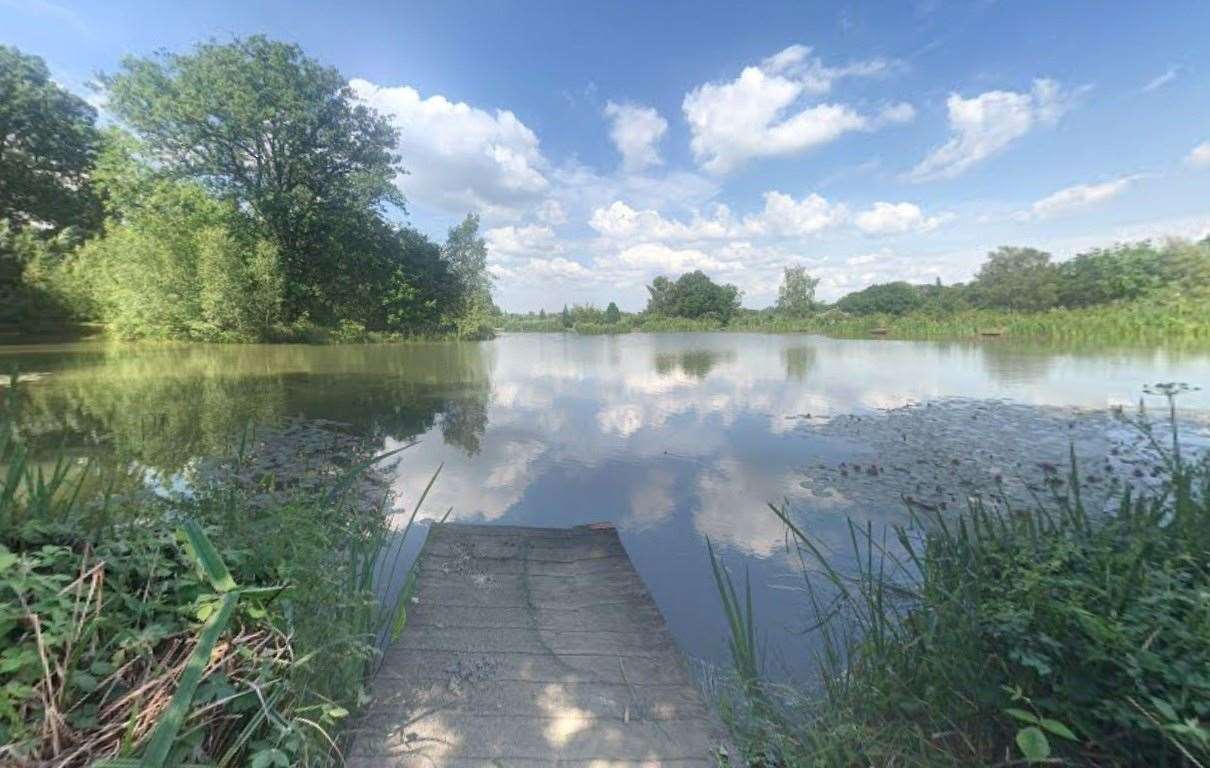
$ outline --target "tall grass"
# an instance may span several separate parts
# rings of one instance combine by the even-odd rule
[[[34,462],[14,420],[16,381],[0,414],[0,764],[81,766],[104,760],[155,766],[186,761],[219,765],[339,765],[343,724],[362,703],[384,639],[398,634],[406,620],[406,586],[385,602],[383,576],[397,570],[404,536],[387,529],[383,508],[361,505],[355,478],[383,457],[367,456],[323,487],[274,488],[275,478],[258,474],[251,486],[239,474],[252,440],[242,439],[227,463],[232,476],[197,485],[190,495],[170,498],[146,491],[136,473],[58,459],[50,464]]]
[[[1024,764],[1202,766],[1210,764],[1210,481],[1210,458],[1183,455],[1173,405],[1182,388],[1165,384],[1155,391],[1169,397],[1169,440],[1143,414],[1135,421],[1162,460],[1162,483],[1145,491],[1127,488],[1104,511],[1080,496],[1074,461],[1065,492],[1025,510],[977,505],[957,516],[913,514],[912,524],[882,532],[849,523],[853,573],[842,569],[787,505],[771,507],[788,531],[791,550],[801,563],[809,606],[814,612],[818,690],[788,691],[763,681],[746,683],[727,715],[753,764],[796,765],[1005,765]],[[718,588],[729,620],[735,612],[735,593],[721,581]],[[752,628],[730,620],[733,641],[746,643]]]

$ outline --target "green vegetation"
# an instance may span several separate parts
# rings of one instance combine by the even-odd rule
[[[1141,242],[1090,251],[1054,265],[1049,254],[1029,248],[1001,248],[993,252],[971,283],[913,285],[902,281],[871,285],[827,305],[814,300],[816,281],[801,267],[787,267],[775,306],[761,310],[740,309],[732,286],[717,286],[701,273],[688,273],[675,282],[659,277],[647,288],[653,297],[644,313],[620,314],[609,332],[710,331],[805,332],[854,337],[877,335],[902,338],[959,338],[986,335],[1063,340],[1110,339],[1121,341],[1210,340],[1210,241],[1193,243],[1175,240],[1162,243]],[[515,331],[557,331],[561,328],[532,315],[504,317],[503,328]],[[572,308],[566,329],[599,333],[598,309]],[[687,290],[694,299],[679,299]]]
[[[715,559],[716,579],[729,624],[739,686],[726,711],[750,763],[766,765],[1007,765],[1018,764],[1202,766],[1210,760],[1210,644],[1210,605],[1205,597],[1210,586],[1210,454],[1183,455],[1173,404],[1169,413],[1171,443],[1143,416],[1133,423],[1148,436],[1164,468],[1155,485],[1125,490],[1104,513],[1080,495],[1073,454],[1070,478],[1052,477],[1053,500],[1023,510],[978,505],[956,516],[914,514],[914,523],[888,535],[850,524],[854,575],[846,574],[787,506],[772,508],[788,529],[792,553],[802,563],[809,608],[817,617],[819,689],[810,693],[785,690],[760,679],[752,615]],[[1183,386],[1159,385],[1171,404]]]
[[[365,684],[375,668],[380,639],[401,631],[407,587],[378,582],[375,576],[392,572],[405,535],[387,531],[377,487],[362,474],[376,461],[363,443],[325,428],[305,427],[246,435],[229,459],[194,464],[188,495],[155,494],[142,488],[141,478],[95,465],[78,466],[62,455],[49,466],[37,460],[13,423],[18,400],[12,389],[0,418],[0,731],[0,763],[84,766],[103,759],[138,757],[149,767],[195,761],[219,765],[339,765],[340,727],[365,700]],[[288,435],[296,440],[274,446],[273,439]]]
[[[648,286],[649,298],[645,314],[651,317],[670,317],[713,320],[725,325],[740,308],[740,291],[733,285],[718,285],[699,270],[681,275],[675,282],[659,276]]]
[[[43,61],[0,46],[0,124],[6,126],[0,161],[0,323],[28,328],[80,321],[100,321],[119,337],[221,341],[292,340],[356,341],[407,336],[490,337],[493,308],[484,242],[473,214],[451,230],[444,247],[386,217],[405,203],[394,182],[404,170],[395,150],[400,138],[387,119],[359,102],[342,74],[309,58],[296,46],[255,37],[223,44],[204,43],[188,53],[126,58],[118,72],[105,78],[109,109],[134,133],[96,130],[93,109],[49,80]]]

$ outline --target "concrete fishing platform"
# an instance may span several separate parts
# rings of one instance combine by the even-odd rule
[[[433,526],[421,555],[415,602],[408,605],[408,623],[400,639],[387,652],[373,689],[374,700],[359,726],[348,762],[351,768],[578,765],[590,766],[669,765],[691,767],[715,765],[723,736],[704,704],[660,613],[611,526],[584,526],[566,529],[440,524]]]

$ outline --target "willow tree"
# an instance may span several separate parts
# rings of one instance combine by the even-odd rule
[[[363,223],[371,224],[383,207],[405,202],[393,181],[402,171],[397,153],[398,136],[388,119],[358,101],[342,74],[306,56],[298,46],[256,36],[227,43],[205,43],[184,54],[162,53],[152,57],[126,57],[118,73],[106,78],[110,109],[140,136],[151,160],[169,174],[198,181],[217,194],[233,201],[275,245],[281,256],[287,280],[286,308],[289,315],[330,313],[327,292],[357,277],[359,267],[339,245]]]

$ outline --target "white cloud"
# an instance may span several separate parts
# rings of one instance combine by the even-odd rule
[[[745,232],[757,235],[770,235],[786,237],[799,237],[814,234],[843,223],[847,217],[847,211],[844,205],[831,203],[821,196],[813,193],[796,202],[790,195],[776,191],[765,192],[764,199],[765,205],[763,211],[758,215],[746,217],[744,221]]]
[[[539,225],[521,226],[510,225],[486,230],[484,234],[490,259],[495,262],[506,262],[521,257],[531,257],[554,254],[560,247],[551,228]]]
[[[871,208],[856,215],[854,222],[858,229],[869,235],[899,235],[913,232],[920,233],[932,231],[953,218],[951,214],[943,214],[926,218],[919,206],[906,202],[897,203],[875,202]]]
[[[538,208],[535,214],[539,221],[554,226],[562,225],[567,222],[568,218],[566,213],[562,205],[558,200],[552,199],[546,199]]]
[[[1034,219],[1045,219],[1068,214],[1091,207],[1114,198],[1127,190],[1136,177],[1125,177],[1100,184],[1074,185],[1060,190],[1033,203],[1028,210],[1018,217],[1023,220]]]
[[[1210,141],[1206,141],[1194,147],[1186,157],[1186,163],[1191,166],[1201,168],[1210,167]]]
[[[1180,74],[1180,68],[1176,66],[1172,66],[1164,72],[1151,80],[1142,87],[1142,92],[1150,92],[1162,87],[1175,79]]]
[[[806,106],[801,103],[804,97],[827,93],[837,79],[847,76],[870,76],[885,72],[889,66],[883,61],[860,62],[843,68],[828,67],[810,56],[810,48],[796,44],[764,60],[761,65],[745,67],[737,79],[729,82],[705,83],[685,95],[682,107],[692,133],[691,146],[695,159],[707,171],[720,174],[728,172],[754,158],[795,154],[832,141],[847,132],[875,129],[883,125],[909,121],[915,112],[908,104],[893,105],[874,117],[862,114],[845,104],[825,103]]]
[[[606,104],[604,113],[612,122],[610,133],[611,138],[623,159],[623,167],[628,172],[637,172],[662,163],[657,147],[658,142],[668,129],[668,122],[653,108],[630,104],[618,104],[611,101]]]
[[[622,201],[615,201],[607,207],[595,209],[588,224],[602,236],[616,240],[658,240],[691,241],[730,239],[748,237],[806,237],[843,224],[848,215],[845,205],[831,202],[817,194],[810,194],[799,200],[777,190],[764,193],[764,207],[760,212],[748,215],[736,222],[726,205],[716,205],[710,217],[695,216],[687,222],[667,218],[657,211],[649,209],[637,210]]]
[[[542,154],[537,136],[509,110],[497,110],[493,113],[437,95],[422,99],[418,91],[408,86],[384,87],[356,78],[349,83],[359,97],[392,120],[401,133],[399,151],[409,172],[396,182],[410,199],[456,213],[475,210],[491,215],[513,218],[537,202],[550,186],[544,172],[548,165]]]
[[[643,243],[622,250],[616,257],[616,262],[620,265],[648,271],[677,274],[695,270],[721,270],[727,267],[724,263],[696,249],[674,249],[665,245],[656,243]]]
[[[948,116],[952,135],[948,141],[931,152],[907,176],[916,181],[953,178],[990,157],[1001,152],[1038,125],[1053,125],[1071,105],[1072,97],[1053,80],[1037,79],[1029,93],[1006,91],[990,91],[971,98],[964,98],[954,92],[947,100]]]

